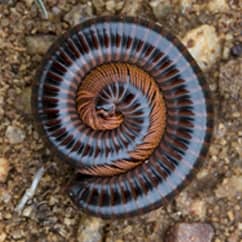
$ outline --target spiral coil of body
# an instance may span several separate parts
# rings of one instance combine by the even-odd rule
[[[33,105],[40,129],[50,145],[60,158],[68,162],[75,167],[78,173],[69,186],[69,194],[76,205],[88,213],[106,218],[129,216],[149,211],[162,205],[168,198],[173,196],[183,186],[205,157],[211,136],[212,126],[212,114],[211,101],[208,95],[208,88],[199,68],[187,51],[177,39],[164,31],[158,26],[138,18],[126,17],[101,17],[89,20],[74,28],[62,37],[50,50],[42,65],[38,74],[38,82],[34,88]]]

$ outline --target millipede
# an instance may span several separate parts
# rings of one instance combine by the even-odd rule
[[[207,83],[199,67],[180,41],[160,25],[137,17],[106,16],[87,19],[63,34],[49,49],[37,73],[32,92],[32,109],[39,131],[53,153],[61,160],[70,164],[76,172],[66,188],[67,193],[77,208],[89,214],[104,218],[118,218],[139,215],[160,207],[176,195],[191,179],[205,159],[211,139],[213,126],[213,107]]]

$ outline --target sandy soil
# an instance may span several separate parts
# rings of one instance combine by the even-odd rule
[[[165,241],[166,230],[177,222],[207,222],[213,226],[215,233],[214,242],[239,242],[242,228],[241,218],[242,188],[242,64],[241,8],[238,1],[151,1],[142,0],[134,1],[94,0],[90,1],[62,0],[45,0],[49,16],[47,20],[42,17],[33,0],[15,1],[0,1],[0,160],[0,217],[0,241],[99,241],[112,242]],[[127,220],[105,221],[90,217],[76,211],[63,191],[64,187],[73,172],[70,167],[57,160],[51,155],[34,128],[30,105],[31,85],[35,77],[35,73],[45,52],[54,39],[86,16],[107,14],[111,15],[120,13],[145,17],[160,23],[182,39],[190,30],[206,24],[215,27],[217,36],[221,47],[217,59],[206,67],[205,74],[214,98],[215,114],[215,125],[214,138],[207,158],[201,170],[194,181],[165,208],[161,208],[143,216]],[[18,202],[30,185],[34,174],[42,166],[46,167],[46,171],[33,198],[28,201],[20,215],[14,211]]]

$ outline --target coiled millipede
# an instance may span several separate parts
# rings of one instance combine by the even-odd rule
[[[40,131],[46,139],[47,143],[59,158],[73,165],[78,173],[68,186],[68,193],[74,203],[85,212],[105,218],[124,217],[145,213],[160,206],[176,194],[190,179],[205,158],[211,137],[213,123],[212,108],[208,87],[198,66],[185,48],[178,39],[165,31],[158,25],[140,18],[115,16],[117,17],[99,17],[87,20],[70,30],[55,42],[48,52],[37,75],[37,81],[33,87],[32,103],[34,112]]]

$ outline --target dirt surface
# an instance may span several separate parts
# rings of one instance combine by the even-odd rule
[[[242,29],[240,1],[235,0],[219,1],[178,1],[147,1],[143,0],[133,1],[95,0],[91,1],[61,0],[48,0],[44,1],[49,14],[49,19],[43,19],[34,1],[30,0],[18,1],[0,1],[0,161],[0,241],[73,241],[134,242],[138,241],[159,242],[165,241],[167,230],[176,223],[185,222],[205,222],[211,224],[215,232],[213,242],[241,242],[242,224],[241,210],[242,202],[242,67],[241,51],[242,39],[241,33]],[[194,181],[184,190],[167,206],[154,211],[146,215],[126,220],[104,221],[77,212],[64,192],[65,185],[71,176],[73,171],[70,167],[52,157],[34,128],[30,105],[31,85],[35,77],[35,73],[46,50],[55,38],[86,17],[106,14],[110,15],[119,14],[125,14],[139,16],[158,22],[178,36],[182,38],[191,30],[205,24],[214,27],[221,46],[216,61],[207,66],[205,72],[214,100],[215,114],[215,123],[214,138],[207,158],[201,170]],[[46,171],[40,182],[34,197],[27,202],[21,214],[15,213],[15,208],[26,190],[31,184],[33,176],[41,166],[46,166]]]

